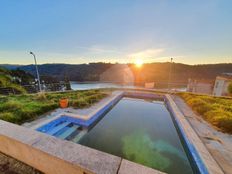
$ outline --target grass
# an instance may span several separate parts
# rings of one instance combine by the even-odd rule
[[[0,97],[0,119],[17,124],[21,124],[27,121],[32,120],[47,112],[55,109],[59,107],[59,100],[62,98],[69,98],[69,106],[76,108],[80,108],[87,107],[98,101],[103,98],[107,95],[104,91],[98,90],[88,90],[86,91],[78,91],[66,92],[48,93],[30,94],[16,95],[4,96]]]
[[[199,95],[188,93],[179,93],[178,95],[183,98],[188,105],[191,106],[194,111],[198,113],[208,122],[219,129],[220,131],[232,134],[232,98],[207,96],[208,95]]]
[[[21,94],[25,94],[26,92],[26,90],[21,86],[17,84],[12,82],[12,78],[13,79],[8,73],[7,75],[7,70],[4,70],[0,68],[0,88],[8,88],[12,93]]]

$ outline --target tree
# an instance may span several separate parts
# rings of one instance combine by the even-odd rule
[[[17,70],[12,70],[11,69],[10,74],[13,78],[13,82],[14,82],[21,85],[30,85],[33,81],[34,83],[34,78],[32,74],[31,76],[31,74],[19,69],[15,69]]]
[[[65,75],[65,86],[66,90],[72,90],[70,82],[68,77]]]

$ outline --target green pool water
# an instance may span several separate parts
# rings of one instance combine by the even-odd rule
[[[81,144],[96,149],[109,153],[152,168],[169,173],[176,174],[188,174],[193,173],[191,167],[176,130],[170,115],[163,102],[157,101],[148,101],[141,99],[123,98],[103,117],[101,121],[86,134],[79,142]]]

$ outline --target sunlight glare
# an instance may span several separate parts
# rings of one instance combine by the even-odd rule
[[[140,68],[143,64],[143,60],[141,59],[136,59],[135,63],[136,67]]]

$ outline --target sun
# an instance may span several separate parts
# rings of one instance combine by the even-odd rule
[[[143,60],[141,59],[136,59],[135,62],[136,67],[140,68],[140,66],[141,68],[143,64]]]

